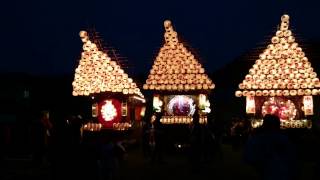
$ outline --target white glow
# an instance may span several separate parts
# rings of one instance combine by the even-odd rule
[[[105,121],[110,121],[114,119],[117,115],[117,112],[115,107],[112,103],[112,101],[108,100],[104,101],[106,102],[102,107],[101,112],[102,116]]]
[[[182,104],[187,103],[189,105],[190,111],[187,115],[190,116],[194,114],[195,110],[194,100],[191,98],[187,96],[183,95],[178,95],[176,96],[169,101],[168,106],[168,110],[169,114],[174,115],[173,108],[174,104],[178,103],[180,107]]]
[[[154,108],[156,112],[161,112],[161,109],[163,108],[161,108],[163,104],[164,103],[160,100],[159,96],[154,96],[153,99],[153,108]]]
[[[246,113],[249,113],[247,114],[251,113],[255,113],[256,109],[255,108],[255,101],[254,96],[247,96],[246,101]]]

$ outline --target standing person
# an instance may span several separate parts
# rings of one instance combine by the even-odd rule
[[[320,156],[318,152],[320,151],[320,144],[319,140],[320,136],[320,124],[318,123],[313,123],[313,132],[314,138],[315,139],[311,140],[312,144],[312,148],[314,153],[312,155],[315,161],[315,165],[313,171],[313,179],[320,179]]]
[[[202,143],[203,153],[203,162],[208,163],[212,161],[210,160],[214,160],[213,159],[215,148],[216,138],[214,134],[211,130],[209,126],[207,125],[205,125],[203,129],[203,139]]]
[[[49,149],[49,153],[50,157],[49,157],[51,169],[51,171],[53,179],[60,179],[63,177],[67,178],[71,177],[72,173],[72,169],[70,169],[71,165],[71,154],[75,154],[71,150],[70,136],[70,132],[68,130],[68,121],[67,114],[68,114],[62,106],[57,106],[52,108],[50,120],[51,118],[53,125],[53,129],[51,137],[52,141],[51,146]]]
[[[82,123],[81,125],[82,119],[83,118],[79,115],[73,115],[68,118],[68,124],[69,126],[68,131],[70,131],[70,141],[71,145],[77,147],[75,148],[79,148],[76,146],[79,146],[81,141],[81,129]]]
[[[155,160],[155,145],[156,147],[155,133],[154,120],[151,123],[151,124],[147,132],[148,136],[148,156],[149,154],[152,162]],[[155,119],[155,116],[152,116],[153,119]]]
[[[153,123],[154,129],[154,138],[154,152],[152,158],[152,162],[159,161],[157,162],[163,163],[163,157],[164,141],[164,137],[163,126],[161,122],[160,121],[163,115],[163,114],[162,110],[161,112],[156,112],[155,117],[155,119]]]
[[[68,173],[76,175],[74,177],[78,176],[79,174],[77,173],[81,167],[80,166],[81,161],[80,159],[82,158],[80,154],[82,152],[80,151],[81,145],[81,116],[72,115],[68,113],[64,118],[65,124],[66,125],[65,130],[64,137],[65,141],[65,145],[62,146],[65,147],[64,152],[66,156],[65,160],[67,160],[69,164],[68,165]]]
[[[243,137],[244,129],[244,125],[243,120],[237,119],[236,123],[235,121],[232,127],[231,128],[232,144],[232,149],[235,151],[241,150],[240,149]]]
[[[148,122],[145,120],[143,121],[141,122],[143,122],[142,131],[142,148],[143,156],[144,158],[148,157],[149,153],[149,134],[150,122]]]
[[[295,174],[295,155],[293,147],[289,141],[288,137],[280,131],[280,120],[278,116],[272,115],[265,115],[261,131],[257,134],[256,134],[248,140],[244,155],[244,160],[246,162],[254,167],[264,180],[289,180],[294,178]]]
[[[99,159],[99,171],[100,179],[105,180],[111,180],[115,178],[116,176],[117,165],[116,154],[116,150],[114,142],[109,138],[106,138],[100,137],[100,142],[98,146],[99,150],[98,149]]]
[[[191,128],[190,143],[190,156],[193,170],[198,170],[200,164],[200,160],[202,152],[201,153],[202,139],[202,131],[201,126],[199,120],[200,116],[199,111],[199,109],[196,105],[195,110],[195,111],[193,115],[193,119]]]
[[[42,111],[36,119],[36,121],[34,125],[34,148],[33,161],[35,165],[42,165],[43,161],[43,159],[48,150],[48,147],[50,142],[50,138],[52,134],[52,124],[49,118],[49,112],[45,111]]]

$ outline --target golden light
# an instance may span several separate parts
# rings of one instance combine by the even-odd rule
[[[259,100],[267,98],[271,100],[264,103],[261,110],[262,114],[266,114],[267,110],[276,113],[281,117],[281,128],[311,128],[312,124],[310,120],[304,119],[294,119],[301,117],[296,117],[297,111],[294,104],[288,96],[298,96],[302,97],[303,105],[298,111],[303,111],[305,116],[313,115],[313,95],[320,95],[320,83],[317,74],[311,66],[311,64],[299,44],[295,42],[296,40],[289,28],[289,16],[284,14],[281,18],[281,23],[275,34],[271,39],[270,43],[265,50],[261,53],[253,66],[243,80],[239,85],[239,89],[235,93],[236,97],[246,96],[246,109],[247,113],[255,113],[255,102],[254,96],[257,96]],[[252,127],[256,128],[262,125],[263,119],[256,119],[252,121]],[[273,104],[277,101],[279,103],[277,107]],[[301,98],[292,98],[296,101]],[[296,103],[301,104],[301,102],[297,102]]]
[[[79,36],[81,37],[83,44],[83,50],[79,64],[75,71],[74,80],[72,84],[73,88],[72,94],[75,96],[82,95],[88,96],[91,94],[103,92],[121,92],[124,94],[135,94],[143,98],[141,91],[136,86],[136,85],[120,67],[117,62],[112,60],[103,50],[98,49],[97,45],[89,40],[89,34],[85,31],[80,31]],[[131,87],[126,87],[129,85]]]
[[[271,39],[271,44],[269,44],[265,50],[261,53],[253,66],[245,77],[242,83],[239,84],[239,90],[234,94],[238,97],[245,96],[287,96],[318,95],[318,93],[320,86],[319,80],[311,65],[302,49],[295,41],[293,34],[289,29],[289,16],[284,14],[281,18],[281,23],[279,28]]]
[[[205,73],[205,70],[194,56],[179,40],[177,32],[173,28],[171,21],[167,20],[164,23],[165,32],[164,35],[165,43],[160,49],[158,55],[155,60],[147,80],[143,87],[144,89],[155,90],[181,91],[186,90],[207,90],[214,89],[214,85]]]

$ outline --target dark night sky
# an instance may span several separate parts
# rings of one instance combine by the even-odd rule
[[[204,62],[206,70],[210,72],[222,67],[244,52],[256,46],[274,33],[275,29],[280,22],[280,16],[284,13],[288,13],[291,18],[291,27],[295,33],[306,40],[320,40],[320,30],[319,16],[320,10],[320,1],[300,0],[236,0],[206,1],[196,0],[192,1],[154,0],[130,0],[124,1],[120,0],[60,1],[47,1],[43,0],[35,1],[14,1],[2,3],[0,9],[1,31],[1,61],[0,72],[25,72],[33,74],[48,74],[52,75],[71,74],[77,65],[82,45],[78,32],[89,25],[94,25],[105,41],[116,48],[122,55],[128,58],[129,63],[135,67],[134,72],[139,73],[149,71],[156,53],[163,42],[163,20],[171,19],[176,30],[182,38],[195,48]]]

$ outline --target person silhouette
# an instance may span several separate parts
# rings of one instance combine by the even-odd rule
[[[195,105],[195,110],[192,118],[193,118],[191,127],[190,138],[190,158],[191,162],[192,170],[197,171],[198,171],[200,167],[200,163],[202,152],[202,128],[199,121],[200,116],[199,112],[199,108],[196,106]]]
[[[263,124],[259,132],[248,139],[244,153],[244,161],[255,168],[258,174],[265,180],[289,180],[294,178],[295,158],[295,152],[293,147],[289,140],[288,136],[284,134],[280,131],[280,120],[278,116],[267,114],[263,119]]]
[[[161,111],[155,113],[155,119],[153,123],[154,127],[153,131],[154,145],[154,151],[152,157],[152,162],[159,161],[157,162],[162,163],[164,162],[163,157],[164,143],[165,139],[164,138],[163,125],[160,120],[161,120],[162,116],[163,116],[163,112]]]

